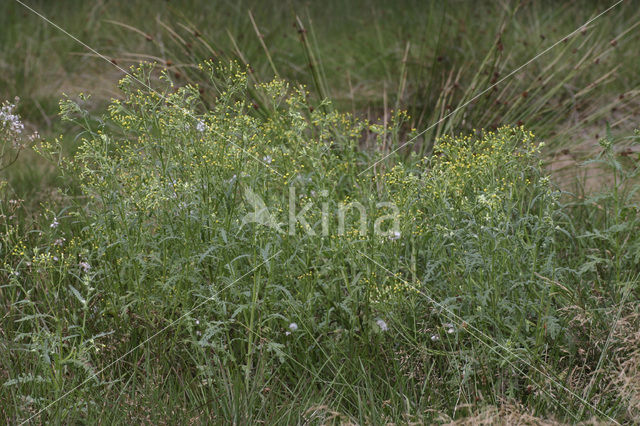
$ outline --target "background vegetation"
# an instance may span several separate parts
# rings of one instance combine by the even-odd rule
[[[281,2],[83,2],[27,2],[67,35],[16,1],[0,5],[0,98],[6,101],[1,118],[0,291],[0,418],[8,423],[80,422],[389,423],[436,422],[572,423],[582,421],[633,423],[640,419],[639,252],[637,186],[637,51],[640,11],[626,0],[585,26],[614,2],[396,2],[368,1]],[[250,209],[247,187],[285,224],[292,187],[300,205],[315,204],[305,218],[318,231],[324,204],[331,213],[355,199],[375,213],[376,202],[393,202],[400,210],[400,233],[382,237],[373,234],[373,215],[364,238],[351,221],[345,234],[310,235],[299,227],[294,235],[242,221]]]

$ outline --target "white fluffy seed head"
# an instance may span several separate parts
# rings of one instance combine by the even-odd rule
[[[382,331],[386,331],[388,330],[388,326],[386,323],[383,319],[378,318],[376,321],[376,323]]]

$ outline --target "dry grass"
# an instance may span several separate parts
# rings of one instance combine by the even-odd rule
[[[618,347],[613,354],[615,363],[618,364],[618,368],[613,370],[609,379],[611,384],[608,391],[619,393],[627,403],[626,417],[634,424],[640,423],[640,313],[637,306],[633,306],[634,312],[619,320],[616,326],[616,331],[615,335],[618,340]]]
[[[443,424],[451,426],[493,425],[522,425],[553,426],[563,424],[553,420],[538,417],[525,407],[520,404],[513,402],[505,402],[498,407],[492,406],[484,408],[475,414],[455,421],[443,418]]]

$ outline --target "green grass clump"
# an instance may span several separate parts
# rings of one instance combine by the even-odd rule
[[[5,402],[4,420],[16,423],[37,414],[36,422],[113,421],[316,422],[429,422],[488,415],[498,409],[569,421],[597,418],[633,419],[634,387],[619,377],[632,377],[633,340],[609,326],[614,318],[633,328],[638,279],[636,250],[640,240],[629,231],[637,224],[637,210],[631,184],[638,170],[632,158],[618,161],[613,138],[604,140],[601,161],[613,170],[614,190],[595,201],[559,193],[544,172],[538,141],[523,127],[508,127],[439,139],[432,156],[387,157],[383,149],[373,152],[359,148],[365,139],[385,148],[402,142],[399,130],[408,117],[396,112],[387,127],[338,112],[329,102],[313,103],[304,89],[279,80],[253,84],[242,66],[206,63],[200,69],[216,92],[214,104],[205,103],[197,86],[175,86],[167,74],[155,75],[153,66],[141,65],[119,83],[121,93],[99,117],[83,109],[86,98],[61,101],[62,118],[79,126],[78,147],[69,157],[51,140],[37,147],[81,193],[64,193],[44,207],[40,217],[28,218],[20,201],[2,203],[0,297],[8,312],[2,319],[0,398]]]

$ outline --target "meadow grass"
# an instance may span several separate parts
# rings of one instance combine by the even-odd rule
[[[12,2],[5,7],[7,63],[0,92],[22,97],[2,126],[2,172],[0,300],[6,308],[0,333],[1,418],[8,423],[35,422],[395,423],[502,422],[512,423],[637,422],[640,417],[638,275],[637,133],[630,132],[636,83],[629,49],[634,46],[637,15],[626,3],[613,19],[598,20],[535,63],[424,134],[406,150],[395,150],[471,98],[609,5],[548,7],[545,3],[488,5],[406,3],[393,10],[372,0],[366,3],[271,7],[249,2],[234,7],[192,2],[180,10],[165,2],[151,14],[140,4],[79,3],[72,9],[40,5],[48,17],[124,67],[151,59],[111,86],[105,82],[119,75]],[[604,189],[563,192],[545,167],[545,160],[612,116],[613,107],[618,111],[610,126],[603,126],[585,167],[606,172]],[[59,119],[51,115],[62,87],[73,77],[82,77],[89,95],[62,97]],[[27,136],[36,127],[47,137],[35,144]],[[10,125],[25,120],[22,133]]]

